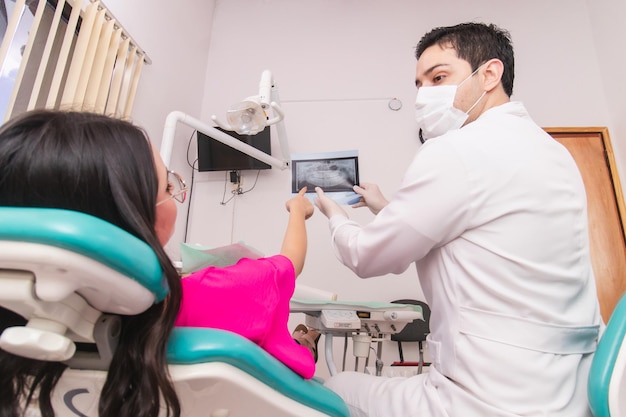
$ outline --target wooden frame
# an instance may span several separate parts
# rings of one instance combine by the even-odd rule
[[[557,134],[600,134],[605,149],[608,168],[610,172],[619,213],[623,232],[626,240],[626,206],[624,202],[624,197],[620,179],[615,158],[610,139],[609,131],[607,127],[548,127],[543,129],[553,136]]]
[[[607,127],[550,127],[543,129],[568,149],[579,167],[587,192],[591,257],[602,315],[607,322],[620,297],[626,290],[626,212],[621,184],[617,169]]]

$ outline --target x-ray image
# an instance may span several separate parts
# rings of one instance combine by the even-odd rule
[[[353,191],[353,185],[359,185],[358,156],[358,151],[344,151],[338,152],[293,155],[291,163],[292,175],[292,193],[296,193],[306,185],[308,193],[315,193],[315,187],[319,187],[332,198],[342,203],[353,204],[354,200],[358,201],[360,196]]]
[[[326,154],[311,154],[308,159],[292,160],[292,192],[295,193],[303,187],[307,186],[309,192],[315,192],[315,187],[320,187],[326,192],[351,191],[354,185],[358,185],[358,157],[355,155],[342,156],[342,153],[330,153]]]

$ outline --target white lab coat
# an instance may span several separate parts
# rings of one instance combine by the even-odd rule
[[[326,384],[345,398],[354,414],[386,417],[427,416],[528,416],[589,417],[586,392],[588,371],[602,322],[589,254],[585,188],[576,165],[568,151],[533,122],[520,102],[512,102],[490,109],[469,125],[426,142],[418,151],[403,180],[401,188],[373,222],[363,227],[339,215],[329,221],[333,243],[338,258],[363,278],[404,271],[415,262],[420,283],[432,311],[428,341],[433,363],[429,373],[416,377],[387,379],[346,372],[330,378]]]

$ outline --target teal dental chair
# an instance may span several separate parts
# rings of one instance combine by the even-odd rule
[[[81,213],[64,210],[0,207],[0,306],[24,317],[29,323],[25,326],[8,327],[0,336],[0,348],[17,355],[45,360],[66,362],[68,367],[55,390],[52,402],[57,415],[97,416],[98,399],[115,346],[120,324],[119,314],[138,314],[166,296],[161,270],[155,255],[149,246],[126,232],[100,219]],[[342,400],[316,380],[305,380],[253,343],[239,335],[215,329],[199,328],[175,328],[169,342],[168,355],[171,375],[180,399],[184,416],[229,417],[261,416],[284,417],[328,416],[345,417],[350,414]],[[95,351],[86,352],[75,349],[78,342],[96,347]]]
[[[600,339],[592,363],[588,383],[588,394],[590,407],[595,417],[622,417],[626,415],[626,295],[624,293],[615,308]]]

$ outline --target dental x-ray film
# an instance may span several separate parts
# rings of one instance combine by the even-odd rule
[[[315,188],[319,187],[331,198],[341,204],[347,205],[354,204],[359,201],[360,196],[353,191],[353,185],[359,185],[358,150],[307,154],[294,154],[291,159],[292,179],[292,194],[296,194],[302,187],[307,186],[307,195],[311,200],[315,193]]]

